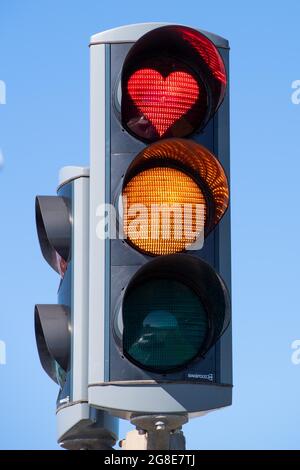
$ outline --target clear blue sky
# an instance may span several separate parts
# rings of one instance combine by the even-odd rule
[[[112,1],[0,0],[0,78],[7,84],[7,105],[0,105],[0,145],[6,161],[0,175],[1,242],[0,247],[0,338],[7,344],[7,366],[0,365],[0,449],[56,449],[55,404],[57,388],[43,372],[37,356],[33,326],[33,308],[35,303],[56,302],[57,276],[42,259],[35,232],[34,201],[35,194],[54,194],[59,167],[71,164],[88,166],[89,132],[89,36],[97,32],[124,24],[151,21],[166,21],[182,23],[217,33],[229,39],[231,44],[231,115],[233,302],[234,348],[234,403],[232,407],[191,422],[186,428],[188,447],[203,449],[300,448],[300,367],[291,363],[291,343],[300,337],[299,274],[299,239],[300,107],[291,103],[291,83],[300,78],[299,1],[280,2],[255,0],[250,2],[189,0],[181,2],[154,0],[150,2],[111,0]],[[121,437],[128,427],[125,422],[121,427]]]

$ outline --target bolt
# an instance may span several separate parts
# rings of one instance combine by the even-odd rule
[[[166,428],[165,423],[161,421],[159,421],[155,423],[156,432],[157,431],[164,431]]]

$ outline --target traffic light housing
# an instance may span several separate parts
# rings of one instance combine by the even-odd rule
[[[142,24],[119,28],[94,35],[91,42],[91,147],[90,178],[89,399],[91,405],[127,419],[143,414],[184,414],[190,417],[232,404],[232,354],[230,296],[231,281],[230,266],[229,151],[229,46],[225,39],[187,27],[176,25]],[[160,210],[153,215],[148,214],[153,205]]]
[[[37,233],[42,253],[46,261],[59,275],[58,304],[39,304],[35,306],[34,319],[37,348],[41,364],[46,372],[59,386],[59,392],[57,400],[57,432],[58,442],[67,449],[88,448],[110,448],[117,440],[117,421],[105,413],[93,409],[89,406],[87,386],[88,378],[88,283],[89,187],[89,172],[87,168],[65,167],[60,171],[60,181],[57,196],[37,196],[35,206]]]

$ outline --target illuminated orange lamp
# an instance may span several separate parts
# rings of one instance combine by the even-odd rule
[[[137,156],[128,169],[124,179],[122,194],[123,204],[123,223],[124,233],[129,244],[144,253],[154,256],[181,252],[192,248],[199,239],[206,237],[223,216],[228,206],[229,192],[227,179],[224,171],[217,158],[204,147],[194,142],[180,139],[167,139],[155,143],[145,149]]]

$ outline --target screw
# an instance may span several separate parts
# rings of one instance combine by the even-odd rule
[[[127,440],[123,439],[121,440],[120,440],[118,444],[120,448],[124,447],[124,446],[126,442],[126,441]]]
[[[155,425],[156,431],[164,431],[166,427],[164,422],[160,421],[156,422]]]

